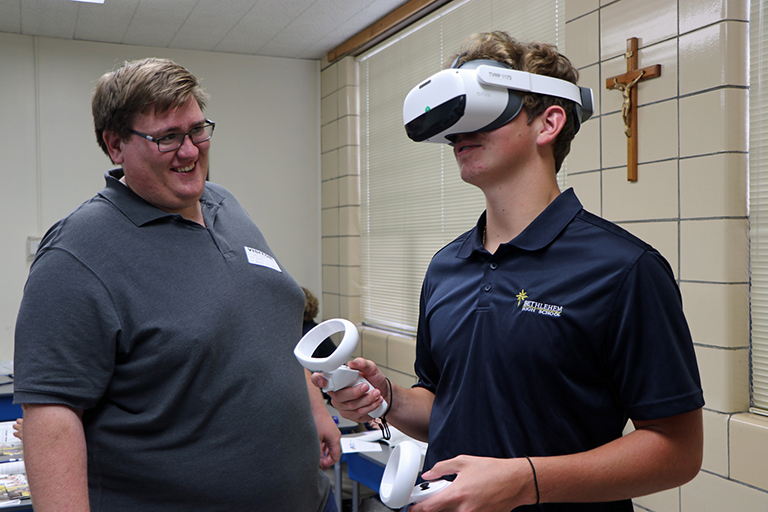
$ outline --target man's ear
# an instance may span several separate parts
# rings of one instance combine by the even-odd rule
[[[102,134],[102,138],[105,143],[111,159],[113,163],[119,165],[123,163],[123,148],[124,142],[113,130],[104,130]]]
[[[549,107],[539,116],[541,124],[537,143],[542,146],[546,145],[553,142],[564,126],[566,121],[566,114],[562,106],[557,105],[553,105]]]

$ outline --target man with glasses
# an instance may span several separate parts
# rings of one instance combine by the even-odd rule
[[[129,63],[99,79],[92,101],[96,138],[102,149],[119,168],[106,172],[106,188],[48,231],[32,264],[17,322],[15,353],[15,401],[23,405],[26,466],[36,511],[179,511],[282,510],[317,512],[336,510],[328,479],[320,470],[339,460],[339,432],[314,386],[307,394],[307,378],[291,352],[300,335],[305,296],[297,283],[283,271],[259,230],[229,191],[207,181],[209,151],[215,124],[202,115],[208,98],[195,76],[169,60],[147,59]]]

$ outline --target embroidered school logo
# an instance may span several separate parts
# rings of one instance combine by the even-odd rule
[[[518,308],[522,305],[522,312],[526,312],[535,313],[547,316],[556,317],[560,317],[564,308],[561,306],[543,303],[531,300],[527,300],[528,296],[524,289],[516,295]]]

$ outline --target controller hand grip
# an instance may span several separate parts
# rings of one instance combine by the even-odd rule
[[[365,382],[372,388],[368,381],[355,370],[351,369],[344,364],[349,359],[359,343],[359,336],[356,326],[346,319],[330,319],[319,324],[305,334],[294,349],[294,354],[300,363],[307,369],[313,372],[322,372],[327,384],[323,391],[336,391]],[[332,354],[324,358],[316,358],[312,356],[315,350],[329,335],[344,331],[342,340]],[[368,415],[374,418],[379,418],[388,409],[385,401],[384,403]]]
[[[425,500],[446,488],[451,482],[444,480],[439,480],[427,482],[414,486],[421,466],[421,453],[417,444],[411,441],[403,441],[395,446],[386,465],[379,489],[379,495],[382,501],[388,508],[399,509],[411,503],[418,503]]]
[[[357,370],[350,369],[346,365],[342,365],[341,367],[331,372],[323,372],[322,374],[327,383],[323,390],[324,392],[335,391],[364,383],[368,384],[369,388],[374,388]],[[384,414],[388,407],[385,400],[382,405],[368,414],[373,418],[377,418]]]

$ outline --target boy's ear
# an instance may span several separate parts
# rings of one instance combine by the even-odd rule
[[[540,129],[537,143],[542,146],[553,142],[564,126],[566,121],[566,114],[562,106],[556,105],[552,105],[545,110],[540,116]]]

